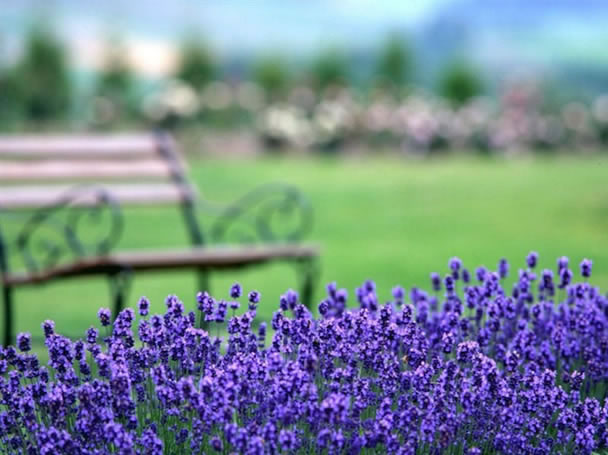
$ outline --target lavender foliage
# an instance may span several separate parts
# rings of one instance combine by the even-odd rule
[[[139,321],[132,309],[125,309],[111,323],[108,309],[98,312],[101,329],[89,328],[82,340],[72,341],[56,333],[52,321],[42,323],[49,360],[45,366],[31,352],[31,335],[18,334],[17,347],[0,347],[0,449],[8,454],[160,454],[164,453],[327,454],[387,453],[396,454],[588,454],[608,448],[608,381],[608,299],[589,283],[591,260],[580,263],[582,282],[575,282],[566,257],[558,261],[557,283],[551,270],[533,274],[539,255],[531,252],[510,293],[502,286],[509,265],[502,259],[496,272],[479,267],[474,285],[457,257],[451,260],[444,280],[445,294],[440,295],[441,276],[431,274],[432,293],[413,287],[408,295],[399,285],[392,290],[393,301],[381,305],[373,282],[367,280],[355,293],[358,306],[347,308],[347,292],[330,283],[316,319],[290,290],[282,297],[271,321],[271,338],[265,322],[253,329],[260,293],[251,291],[243,313],[227,319],[227,308],[237,306],[201,292],[196,298],[198,313],[188,312],[176,296],[167,297],[165,314],[148,316],[149,300],[139,300]],[[236,284],[230,291],[230,299],[241,298],[242,289]],[[211,334],[220,330],[226,339]]]

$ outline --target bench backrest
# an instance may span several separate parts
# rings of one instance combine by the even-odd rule
[[[103,185],[120,203],[153,204],[168,202],[180,202],[195,197],[185,178],[183,165],[176,152],[172,138],[165,134],[124,134],[120,135],[53,136],[0,136],[0,208],[39,207],[54,203],[65,190],[76,183],[90,182]]]
[[[32,209],[32,214],[17,238],[17,247],[24,253],[26,266],[31,269],[41,268],[33,257],[27,258],[28,244],[34,231],[57,211],[64,208],[72,209],[75,214],[61,227],[66,241],[75,255],[84,255],[92,252],[85,252],[70,224],[77,223],[78,214],[86,210],[109,210],[115,219],[109,231],[95,247],[94,253],[103,254],[113,246],[122,229],[122,221],[119,205],[141,205],[180,204],[192,243],[200,246],[203,242],[202,232],[194,212],[196,192],[187,180],[184,165],[177,152],[173,137],[163,132],[156,133],[23,136],[0,136],[0,223],[4,212],[23,209]],[[7,269],[5,249],[0,230],[0,271]]]

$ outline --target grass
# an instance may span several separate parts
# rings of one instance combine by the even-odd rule
[[[322,246],[322,277],[316,292],[316,300],[322,297],[324,284],[333,280],[350,292],[366,278],[377,281],[380,296],[387,299],[394,284],[427,286],[429,271],[445,272],[449,257],[458,256],[472,269],[482,264],[492,268],[503,255],[512,262],[512,277],[530,250],[537,250],[541,256],[540,266],[554,268],[556,258],[565,253],[577,267],[583,256],[594,259],[593,283],[608,288],[608,211],[607,158],[602,155],[583,158],[524,158],[510,161],[448,158],[424,161],[408,161],[397,158],[323,159],[266,158],[255,160],[202,160],[191,163],[191,175],[206,199],[228,202],[259,184],[276,181],[288,182],[297,186],[310,198],[315,210],[315,226],[309,240]],[[54,319],[59,332],[78,335],[94,322],[97,308],[109,305],[107,284],[103,277],[59,282],[39,287],[24,288],[16,290],[16,328],[38,335],[43,319]],[[166,247],[188,245],[179,212],[171,208],[148,208],[127,209],[126,229],[119,248]],[[246,290],[257,289],[263,294],[258,318],[269,318],[277,307],[279,294],[297,285],[295,270],[285,265],[276,264],[246,271],[216,273],[212,278],[212,291],[219,297],[226,297],[231,282],[240,281]],[[171,292],[178,295],[192,309],[196,287],[194,275],[188,271],[139,275],[133,281],[129,302],[133,307],[141,294],[152,299],[152,311],[162,311],[164,298]]]

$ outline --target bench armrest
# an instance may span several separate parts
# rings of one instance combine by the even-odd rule
[[[118,202],[106,189],[97,185],[77,185],[67,190],[53,203],[39,208],[32,213],[10,213],[11,216],[25,217],[25,221],[16,236],[15,246],[29,272],[36,272],[55,265],[64,257],[80,258],[90,254],[102,255],[108,253],[118,240],[123,228],[123,219]],[[85,237],[81,236],[81,226],[87,222],[97,227],[92,234]],[[6,210],[0,210],[0,217],[9,215]]]
[[[201,211],[214,211],[216,216],[213,222],[208,225],[207,233],[210,241],[214,243],[265,243],[296,242],[300,240],[311,231],[313,223],[313,211],[308,199],[294,186],[278,183],[272,183],[259,186],[225,207],[218,207],[204,201],[200,202]]]

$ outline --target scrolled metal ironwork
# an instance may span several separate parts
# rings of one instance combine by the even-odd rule
[[[68,190],[53,204],[39,209],[30,216],[23,225],[16,238],[16,246],[28,271],[35,272],[55,265],[66,256],[75,259],[90,255],[101,255],[109,252],[118,240],[123,228],[123,220],[119,204],[105,188],[99,186],[79,185]],[[94,239],[88,240],[80,234],[82,225],[86,219],[99,227],[105,214],[110,218],[105,229]],[[49,235],[49,227],[54,234],[53,239]],[[86,229],[89,233],[96,230]],[[45,231],[48,236],[42,236]]]
[[[308,200],[293,186],[283,184],[273,183],[258,187],[243,196],[232,204],[222,209],[213,208],[218,215],[208,230],[209,237],[214,243],[227,242],[250,243],[269,243],[297,241],[310,232],[313,222],[312,208]],[[203,205],[203,209],[209,205]]]

